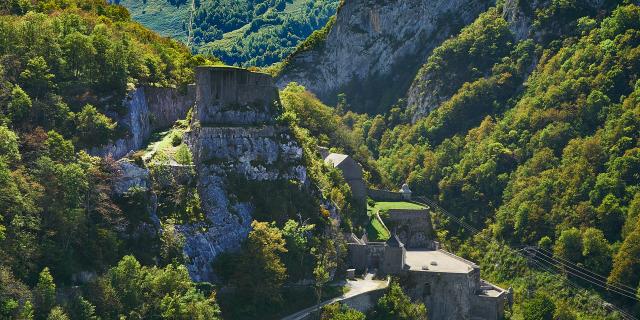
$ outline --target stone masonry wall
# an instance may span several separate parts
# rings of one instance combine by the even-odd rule
[[[400,239],[405,245],[408,248],[427,248],[431,246],[431,242],[434,238],[434,233],[429,210],[406,210],[392,209],[387,211],[386,217],[384,218],[385,224],[391,231],[395,231]]]
[[[271,77],[267,74],[251,72],[244,69],[225,67],[198,67],[196,71],[198,106],[195,117],[203,126],[220,124],[224,126],[239,125],[273,124],[279,103],[279,97],[277,89],[273,84]]]
[[[429,319],[448,320],[467,320],[471,319],[472,309],[472,299],[475,294],[474,276],[470,273],[440,273],[424,271],[416,271],[412,270],[402,277],[401,283],[403,284],[405,291],[412,299],[424,302],[429,314]]]
[[[250,202],[241,202],[237,200],[231,179],[242,179],[257,181],[296,180],[302,185],[307,185],[307,175],[302,159],[303,151],[286,127],[275,125],[275,118],[278,114],[279,96],[270,76],[238,68],[218,67],[198,67],[196,71],[196,101],[190,130],[185,138],[192,152],[197,174],[197,185],[202,207],[208,221],[200,223],[179,226],[179,230],[185,235],[184,253],[189,257],[188,269],[194,281],[216,281],[211,264],[220,253],[239,249],[249,232],[254,208]]]
[[[373,200],[378,201],[402,201],[404,200],[403,195],[402,193],[389,191],[385,190],[374,189],[369,188],[367,191],[368,196],[372,198]]]

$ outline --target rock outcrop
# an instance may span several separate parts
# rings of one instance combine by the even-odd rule
[[[567,27],[560,24],[549,26],[543,30],[537,30],[537,32],[533,32],[532,27],[534,20],[536,11],[549,6],[553,2],[550,0],[532,0],[528,1],[510,0],[506,0],[503,5],[503,16],[509,23],[510,29],[517,40],[523,40],[528,38],[532,38],[539,42],[544,35],[559,35]],[[581,12],[578,16],[595,14],[599,10],[606,6],[613,4],[614,2],[607,3],[605,0],[584,0],[576,3],[575,7],[579,8],[579,10],[569,7],[568,10]]]
[[[193,105],[195,100],[195,86],[189,86],[184,94],[173,88],[165,88],[145,86],[131,91],[125,99],[124,104],[126,111],[124,115],[115,119],[120,127],[124,127],[126,131],[126,136],[104,146],[94,148],[89,151],[92,155],[103,157],[109,155],[117,159],[122,157],[131,151],[137,150],[143,147],[154,131],[170,128],[175,121],[185,118],[188,111]]]
[[[300,83],[327,103],[334,103],[338,93],[345,93],[348,101],[355,111],[374,113],[384,111],[406,93],[417,71],[435,46],[473,20],[496,1],[488,0],[347,0],[337,13],[335,23],[324,40],[309,50],[296,53],[288,59],[277,79],[277,84],[281,87],[292,81]]]
[[[220,253],[238,249],[250,230],[253,208],[251,203],[238,201],[233,188],[233,182],[252,181],[296,180],[303,184],[307,184],[307,173],[302,161],[302,149],[291,135],[287,127],[278,125],[275,120],[279,112],[280,103],[277,89],[269,75],[236,68],[222,67],[201,67],[196,69],[196,101],[190,130],[187,134],[187,141],[192,152],[197,174],[197,185],[202,207],[208,221],[179,226],[186,239],[184,250],[189,259],[188,267],[191,277],[196,281],[214,281],[212,262]]]

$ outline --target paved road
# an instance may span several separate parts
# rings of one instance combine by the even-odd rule
[[[385,280],[373,280],[373,274],[366,274],[365,279],[355,280],[356,281],[347,280],[347,287],[349,288],[348,292],[340,296],[324,301],[319,304],[310,307],[299,311],[281,319],[284,320],[298,320],[303,319],[312,312],[326,305],[341,301],[345,299],[353,297],[371,291],[387,287],[389,284],[389,279]]]

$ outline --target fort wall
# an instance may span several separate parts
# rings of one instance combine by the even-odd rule
[[[367,191],[368,196],[372,198],[373,200],[378,201],[405,201],[404,196],[402,193],[398,192],[368,188]]]
[[[405,244],[407,248],[430,248],[431,240],[434,239],[434,233],[429,210],[425,209],[421,210],[401,209],[389,209],[384,218],[385,224],[389,230],[394,230],[397,234],[401,241]]]
[[[270,75],[262,73],[257,73],[244,69],[229,67],[196,67],[197,98],[196,100],[197,110],[194,115],[195,119],[200,122],[202,126],[216,125],[221,124],[226,126],[239,125],[273,124],[280,104],[279,95]]]

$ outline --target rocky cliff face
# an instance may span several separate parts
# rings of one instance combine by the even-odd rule
[[[405,95],[417,71],[433,48],[468,23],[495,2],[490,0],[347,0],[337,14],[335,23],[327,35],[325,40],[310,50],[297,53],[290,57],[277,78],[277,84],[282,87],[292,80],[302,84],[327,103],[335,103],[337,93],[346,93],[348,101],[356,111],[373,113],[383,111]]]
[[[588,0],[563,3],[549,0],[533,0],[529,1],[507,0],[500,5],[494,20],[503,18],[510,34],[508,41],[497,41],[497,36],[492,44],[482,44],[485,49],[494,46],[498,48],[507,48],[510,44],[529,39],[544,48],[552,41],[561,39],[578,34],[577,22],[580,17],[597,15],[599,11],[613,8],[615,4],[601,0]],[[489,56],[482,57],[472,56],[467,48],[457,50],[470,55],[466,57],[457,57],[456,66],[463,65],[468,61],[474,61],[474,70],[480,73],[470,77],[474,72],[453,73],[455,72],[438,73],[437,68],[428,69],[426,64],[422,66],[407,93],[407,106],[412,116],[412,123],[427,116],[434,110],[450,99],[462,86],[466,82],[472,82],[479,78],[488,76],[494,62],[498,64],[499,60],[491,60]],[[442,68],[446,67],[448,56],[442,56],[431,59],[434,65],[438,65]],[[467,35],[482,29],[476,24],[484,20],[478,19],[466,29]],[[479,41],[491,39],[490,30],[486,29],[482,36],[475,36]],[[535,69],[537,61],[534,59],[525,73],[528,74]],[[481,62],[492,62],[483,68],[479,68]],[[500,56],[507,56],[509,52],[503,52]]]
[[[188,270],[195,281],[213,281],[212,260],[222,252],[238,249],[250,230],[253,208],[251,203],[238,201],[233,187],[234,183],[245,181],[270,181],[295,179],[302,184],[307,184],[306,170],[302,162],[302,149],[289,133],[288,128],[277,125],[275,119],[278,112],[279,98],[277,90],[270,76],[241,69],[220,67],[201,67],[196,70],[197,93],[194,114],[187,140],[193,154],[198,180],[197,184],[203,210],[208,220],[201,223],[180,226],[179,230],[185,235],[186,242],[184,251],[189,258]]]
[[[532,0],[528,1],[510,0],[506,0],[503,5],[503,17],[509,22],[510,28],[517,40],[521,40],[529,38],[539,41],[544,35],[553,34],[557,35],[563,31],[564,27],[561,22],[554,26],[534,31],[532,29],[536,10],[543,9],[549,7],[552,2],[551,0]],[[607,4],[605,0],[584,0],[576,3],[575,8],[573,8],[568,4],[564,7],[559,5],[560,10],[569,10],[579,12],[578,16],[590,15],[607,5],[615,4],[615,0]]]
[[[128,153],[142,148],[154,131],[169,128],[176,120],[185,118],[188,111],[193,105],[195,100],[195,86],[188,86],[186,93],[182,93],[173,88],[163,88],[144,86],[130,92],[125,99],[124,104],[127,111],[125,115],[115,119],[119,125],[125,128],[127,132],[126,136],[107,145],[90,150],[91,155],[104,156],[110,155],[117,159],[123,157]]]

